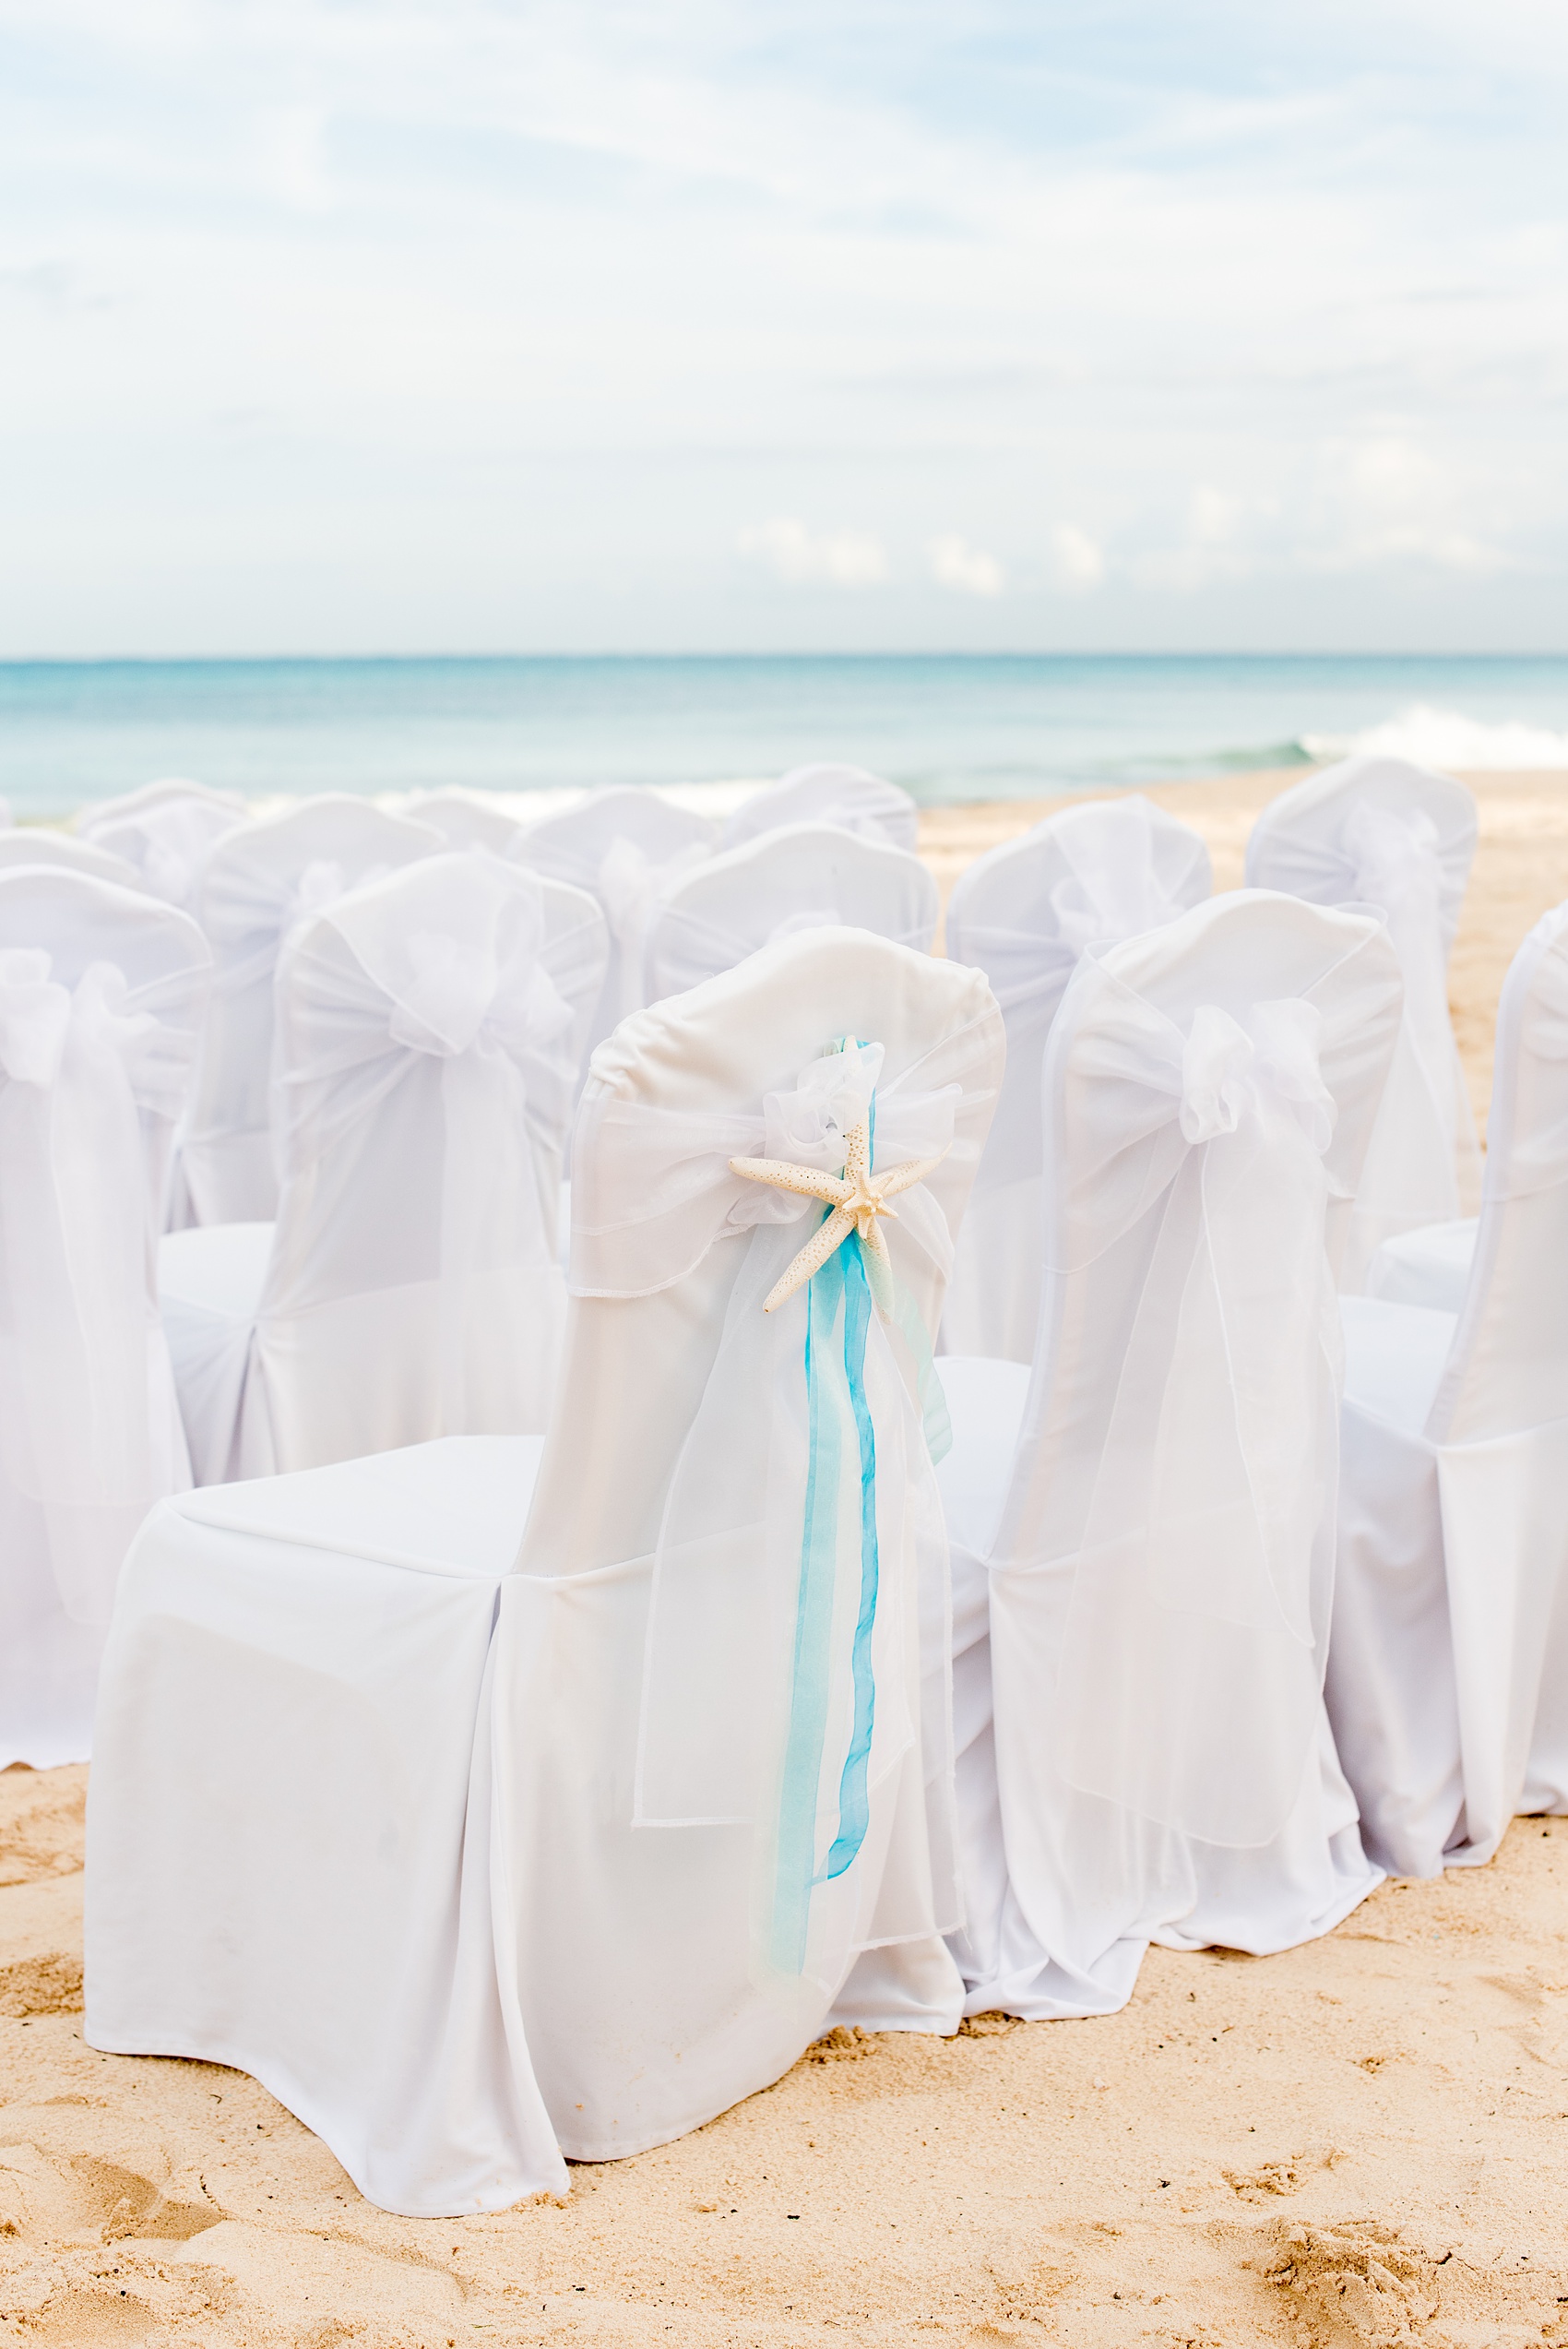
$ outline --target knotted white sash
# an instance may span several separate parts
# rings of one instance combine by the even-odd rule
[[[1064,1203],[1071,1270],[1092,1264],[1139,1228],[1147,1234],[1140,1288],[1075,1561],[1054,1708],[1058,1764],[1071,1783],[1186,1834],[1225,1846],[1260,1846],[1278,1832],[1298,1795],[1318,1715],[1331,1590],[1341,1365],[1338,1315],[1323,1239],[1335,1103],[1319,1073],[1320,1013],[1304,999],[1258,1003],[1244,1024],[1214,1005],[1198,1008],[1187,1033],[1101,969],[1087,965],[1081,983],[1093,1005],[1075,1022],[1062,1111],[1074,1135],[1075,1189]]]
[[[768,1157],[839,1171],[850,1128],[875,1103],[874,1167],[940,1155],[952,1139],[962,1062],[944,1047],[881,1089],[882,1046],[850,1044],[811,1064],[793,1091],[767,1095],[758,1115],[729,1115],[656,1110],[589,1087],[574,1161],[571,1287],[579,1296],[646,1296],[674,1286],[724,1238],[744,1246],[705,1393],[672,1476],[653,1567],[634,1803],[635,1822],[648,1827],[743,1825],[754,1830],[758,1860],[754,1946],[760,1969],[794,1975],[833,1966],[818,1895],[848,1873],[874,1790],[920,1740],[934,1878],[906,1915],[879,1914],[879,1938],[916,1938],[948,1928],[957,1916],[947,1685],[946,1549],[922,1412],[921,1372],[929,1340],[914,1316],[890,1321],[850,1294],[851,1271],[826,1271],[769,1315],[762,1303],[825,1209],[733,1174],[731,1157]],[[896,1265],[919,1254],[944,1272],[952,1258],[946,1218],[923,1184],[900,1194],[890,1239]]]
[[[429,927],[408,936],[369,898],[333,919],[354,952],[346,958],[306,934],[291,951],[288,1067],[278,1082],[284,1166],[296,1177],[371,1115],[422,1057],[439,1061],[444,1138],[439,1268],[440,1393],[444,1425],[454,1433],[467,1429],[467,1330],[488,1277],[503,1265],[529,1271],[538,1279],[538,1353],[546,1368],[552,1362],[564,1296],[553,1249],[553,1200],[541,1195],[535,1144],[557,1159],[567,1126],[577,1072],[573,1005],[546,967],[546,921],[537,883],[513,867],[493,884],[471,866],[460,877],[470,900],[471,929]],[[591,933],[584,970],[592,975]]]
[[[173,1121],[187,1080],[192,1038],[168,1027],[148,1009],[129,1009],[124,972],[108,961],[89,965],[73,991],[53,979],[47,951],[0,950],[0,1457],[12,1487],[42,1506],[49,1527],[51,1557],[63,1607],[77,1621],[100,1621],[107,1609],[99,1511],[140,1513],[160,1492],[151,1440],[148,1374],[151,1220],[141,1125],[142,1113]]]
[[[620,1017],[642,1008],[645,1000],[645,948],[649,924],[662,897],[679,876],[707,859],[710,853],[706,843],[695,841],[666,859],[651,859],[638,841],[622,834],[611,841],[600,861],[595,888],[619,953]]]

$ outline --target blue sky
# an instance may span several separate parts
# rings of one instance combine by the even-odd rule
[[[1555,0],[1236,6],[829,4],[496,6],[483,0],[0,0],[0,654],[628,649],[1560,649],[1568,636],[1568,15]]]

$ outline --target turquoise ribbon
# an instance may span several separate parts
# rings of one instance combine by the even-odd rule
[[[778,1828],[772,1955],[782,1971],[797,1975],[803,1970],[812,1892],[849,1870],[869,1829],[868,1770],[876,1709],[871,1651],[880,1571],[876,1515],[875,1434],[863,1378],[873,1304],[859,1237],[853,1233],[807,1283],[805,1360],[808,1410],[808,1465],[798,1590],[791,1693]],[[859,1461],[860,1591],[851,1655],[852,1726],[839,1781],[837,1833],[820,1866],[817,1861],[817,1812],[830,1684],[844,1438],[852,1427]]]

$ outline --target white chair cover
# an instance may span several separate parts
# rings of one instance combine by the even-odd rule
[[[137,872],[125,859],[71,836],[31,825],[25,828],[0,831],[0,872],[21,867],[44,867],[81,874],[125,888],[140,890],[142,885]]]
[[[402,811],[416,820],[434,827],[453,848],[484,847],[499,854],[510,853],[524,828],[493,794],[457,788],[448,788],[412,798]]]
[[[727,851],[778,829],[806,824],[826,824],[914,853],[918,847],[919,810],[913,799],[898,787],[856,766],[818,762],[791,769],[775,782],[752,792],[724,824],[720,844]]]
[[[702,988],[630,1019],[598,1057],[575,1138],[573,1302],[561,1396],[519,1555],[515,1548],[539,1447],[469,1439],[185,1497],[148,1525],[125,1581],[102,1699],[89,1850],[88,2033],[95,2046],[200,2056],[250,2069],[312,2125],[374,2200],[423,2214],[489,2208],[567,2184],[562,2158],[628,2154],[693,2127],[782,2072],[829,2021],[953,2030],[962,1990],[937,1931],[955,1918],[944,1545],[920,1402],[951,1243],[1001,1073],[1001,1020],[980,976],[841,929],[783,941]],[[948,1141],[944,1156],[897,1199],[890,1317],[871,1308],[872,1257],[856,1238],[772,1314],[763,1301],[822,1213],[796,1194],[733,1173],[731,1160],[778,1148],[810,1169],[844,1163],[844,1120],[874,1115],[873,1183]]]
[[[1369,1299],[1347,1299],[1348,1370],[1339,1555],[1327,1693],[1336,1736],[1366,1823],[1368,1848],[1392,1871],[1420,1876],[1490,1859],[1515,1812],[1568,1810],[1568,905],[1538,923],[1516,956],[1502,992],[1482,1203],[1469,1278],[1459,1316]]]
[[[644,945],[650,918],[661,896],[679,876],[706,861],[713,847],[714,825],[646,789],[618,787],[596,793],[573,807],[533,825],[521,834],[510,853],[521,863],[593,894],[604,913],[610,933],[610,959],[601,997],[589,1029],[590,1050],[611,1032],[622,1017],[644,1003]]]
[[[197,1485],[313,1467],[445,1436],[542,1433],[552,1399],[566,1300],[555,1246],[556,1205],[587,1023],[600,992],[607,948],[603,919],[591,897],[475,850],[429,858],[348,896],[296,930],[278,969],[278,1115],[282,1178],[278,1225],[223,1225],[171,1234],[160,1250],[163,1310]]]
[[[1476,804],[1467,789],[1452,779],[1394,757],[1357,757],[1330,767],[1274,800],[1257,820],[1248,843],[1245,877],[1250,886],[1281,889],[1320,904],[1368,904],[1384,912],[1405,975],[1406,1008],[1400,1041],[1363,1173],[1341,1274],[1346,1293],[1361,1293],[1372,1258],[1384,1240],[1416,1227],[1453,1220],[1475,1206],[1480,1169],[1472,1113],[1449,1014],[1446,971],[1476,843]]]
[[[89,1755],[98,1663],[124,1551],[149,1504],[190,1480],[152,1284],[152,1246],[160,1218],[173,1121],[182,1104],[208,979],[208,954],[194,923],[138,894],[61,868],[0,872],[0,1768],[18,1760],[44,1768]]]
[[[990,1491],[956,1446],[947,1471],[960,1655],[955,1669],[968,1925],[957,1947],[974,2011],[995,2006],[1029,2017],[1111,2011],[1129,1997],[1146,1942],[1276,1950],[1328,1929],[1373,1886],[1321,1699],[1332,1580],[1339,1355],[1333,1266],[1400,1021],[1398,965],[1380,922],[1249,891],[1210,901],[1144,937],[1088,952],[1071,984],[1045,1055],[1047,1259],[1038,1356],[1004,1492]],[[971,1369],[994,1389],[1001,1364],[943,1364],[962,1444]],[[989,1709],[980,1657],[989,1625]]]
[[[650,916],[645,948],[645,988],[649,1002],[682,992],[735,965],[773,939],[802,929],[844,925],[864,929],[929,953],[940,914],[940,896],[934,877],[919,858],[869,836],[858,836],[835,827],[813,824],[780,829],[707,861],[673,882]]]
[[[282,944],[297,922],[371,879],[444,848],[435,829],[385,813],[365,799],[330,794],[303,804],[284,815],[253,824],[219,844],[205,869],[195,910],[212,948],[215,965],[211,1008],[198,1058],[182,1168],[193,1221],[204,1224],[272,1220],[278,1204],[278,1170],[269,1112],[274,1023],[274,975]]]
[[[1419,1306],[1456,1315],[1462,1307],[1469,1281],[1478,1229],[1478,1219],[1468,1218],[1443,1224],[1422,1226],[1384,1243],[1373,1255],[1366,1278],[1366,1294],[1390,1303]]]
[[[170,779],[84,811],[77,821],[80,838],[131,864],[142,890],[192,912],[208,857],[218,841],[247,822],[247,812],[243,799],[192,782]]]
[[[1066,808],[978,859],[957,878],[946,915],[948,958],[983,969],[1004,1010],[1008,1038],[1007,1074],[976,1187],[984,1210],[967,1220],[960,1235],[941,1341],[945,1352],[1028,1363],[1033,1357],[1039,1311],[1043,1222],[1041,1067],[1046,1041],[1071,974],[1086,948],[1154,929],[1210,895],[1209,854],[1198,833],[1138,795]]]

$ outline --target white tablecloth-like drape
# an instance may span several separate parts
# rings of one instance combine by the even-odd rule
[[[1008,1059],[1002,1097],[977,1184],[981,1207],[960,1232],[955,1274],[944,1315],[942,1344],[947,1352],[1029,1362],[1034,1354],[1039,1302],[1043,1220],[1041,1067],[1046,1042],[1069,980],[1086,948],[1156,928],[1209,895],[1212,871],[1200,836],[1137,794],[1066,809],[974,862],[956,884],[945,924],[948,956],[983,970],[998,997],[1007,1026]]]
[[[1398,969],[1380,924],[1252,892],[1202,905],[1159,931],[1087,956],[1066,996],[1046,1052],[1047,1214],[1040,1346],[1010,1458],[999,1462],[986,1421],[1008,1407],[1004,1365],[943,1364],[961,1438],[943,1473],[953,1530],[968,1926],[956,1943],[972,2006],[1039,2016],[1107,2011],[1126,2000],[1147,1941],[1271,1950],[1326,1930],[1378,1880],[1363,1855],[1321,1699],[1333,1570],[1339,1343],[1332,1265],[1399,1023]],[[988,1461],[965,1457],[964,1428],[979,1426]]]

